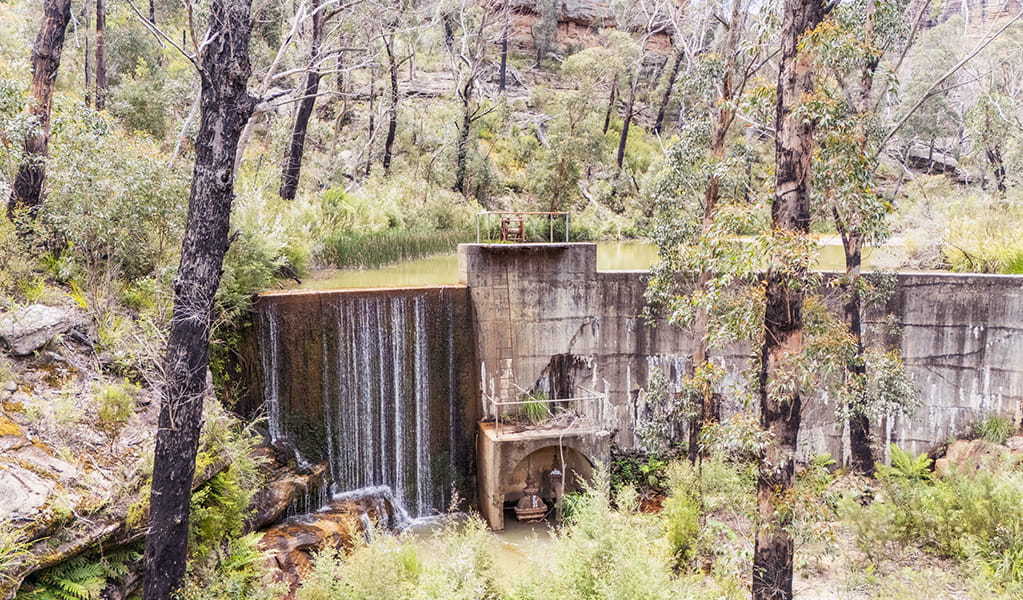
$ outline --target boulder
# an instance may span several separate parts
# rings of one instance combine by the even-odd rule
[[[72,488],[81,476],[80,472],[71,465],[51,455],[24,437],[11,435],[0,437],[0,449],[4,450],[0,458],[0,521],[25,522],[39,519],[51,499],[59,496],[63,504],[73,507],[80,497]]]
[[[276,580],[287,582],[294,592],[303,578],[311,569],[313,558],[317,552],[340,549],[350,550],[358,540],[364,538],[363,517],[357,504],[350,501],[334,502],[314,513],[291,518],[271,528],[264,533],[259,544],[260,549],[269,552],[266,567],[276,572]]]
[[[69,309],[53,307],[40,304],[35,304],[0,317],[0,338],[12,354],[19,356],[29,355],[51,341],[55,336],[87,323],[87,317],[78,311]]]
[[[560,0],[560,10],[559,21],[563,23],[567,22],[586,27],[603,27],[612,25],[613,17],[608,0]],[[526,14],[530,14],[538,16],[541,12],[537,0],[511,0],[510,7],[515,11]]]
[[[945,456],[935,461],[935,470],[942,475],[946,475],[952,472],[969,473],[1001,461],[1009,454],[1010,450],[1005,446],[991,443],[981,439],[974,440],[958,440],[949,445]]]
[[[1017,435],[1011,437],[1006,440],[1005,444],[1011,452],[1016,453],[1023,454],[1023,435]]]
[[[608,25],[612,19],[609,2],[600,0],[562,0],[561,4],[562,11],[561,20],[571,22],[588,27],[598,27]]]
[[[251,506],[252,514],[249,520],[249,527],[254,530],[276,521],[302,496],[315,492],[317,488],[325,485],[324,476],[326,469],[326,463],[320,463],[313,466],[310,473],[297,473],[287,468],[279,468],[269,473],[267,485],[254,496]]]

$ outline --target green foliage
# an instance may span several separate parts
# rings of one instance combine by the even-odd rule
[[[906,193],[900,204],[896,223],[903,241],[901,261],[913,268],[948,269],[958,272],[1016,273],[1022,270],[1023,242],[1018,234],[1023,218],[1023,197],[1017,188],[1012,188],[1005,194],[953,186],[942,175],[918,178],[905,186]]]
[[[445,600],[480,600],[497,598],[494,577],[494,540],[479,518],[470,517],[463,523],[450,522],[430,539],[418,541],[404,536],[376,535],[372,544],[356,548],[349,556],[328,552],[319,555],[312,571],[304,580],[296,595],[296,600],[402,600],[410,598]]]
[[[0,522],[0,582],[5,579],[10,579],[9,573],[16,567],[31,559],[30,548],[30,543],[24,539],[24,530],[15,526],[9,521]],[[0,425],[4,425],[1,420]]]
[[[617,509],[613,509],[605,489],[606,481],[598,478],[595,487],[582,496],[568,525],[556,538],[553,549],[553,559],[541,566],[510,595],[514,598],[524,600],[572,600],[580,598],[628,600],[651,600],[673,598],[677,587],[671,577],[672,554],[658,518],[631,510],[633,493],[625,489],[616,499]]]
[[[1002,415],[994,414],[989,414],[975,421],[971,426],[971,432],[974,437],[996,444],[1004,444],[1009,437],[1013,434],[1015,428],[1011,419]]]
[[[843,518],[852,523],[858,546],[875,559],[897,550],[897,545],[917,545],[925,550],[960,561],[989,589],[1005,591],[1009,596],[1023,591],[1023,537],[1019,526],[1023,521],[1023,473],[1009,465],[998,465],[972,473],[955,473],[942,477],[925,476],[926,457],[916,458],[893,448],[893,465],[898,455],[897,475],[887,474],[881,478],[883,497],[864,507],[854,501],[844,501],[842,508]]]
[[[701,531],[701,510],[702,506],[701,491],[702,483],[699,474],[686,462],[680,462],[675,465],[671,472],[669,487],[670,493],[663,506],[664,525],[667,538],[678,565],[685,567],[695,558]]]
[[[249,600],[272,600],[282,597],[287,591],[286,583],[273,581],[273,570],[265,569],[263,565],[269,555],[258,547],[262,534],[252,533],[241,537],[227,540],[225,544],[215,547],[210,553],[191,562],[183,584],[176,596],[182,600],[234,600],[242,598]]]
[[[615,493],[625,490],[647,494],[663,492],[667,481],[669,463],[653,454],[643,454],[632,452],[619,454],[611,463],[608,476],[610,488]]]
[[[265,476],[259,468],[259,463],[251,457],[252,449],[261,441],[258,436],[227,413],[216,401],[206,403],[199,450],[196,459],[196,474],[216,472],[209,481],[192,494],[189,539],[189,555],[194,558],[203,559],[216,549],[222,549],[227,541],[242,536],[252,498],[261,485]]]
[[[539,424],[547,420],[552,415],[546,393],[541,390],[538,390],[520,399],[526,404],[519,405],[521,411],[529,420],[534,425]]]
[[[159,145],[145,139],[127,135],[113,127],[107,119],[86,109],[76,102],[56,105],[48,171],[47,199],[42,217],[56,242],[70,243],[79,262],[90,278],[87,282],[97,286],[105,279],[99,275],[106,269],[128,280],[150,276],[172,263],[179,249],[184,224],[188,177],[184,167],[169,171]]]
[[[895,479],[929,481],[932,477],[932,470],[933,460],[928,457],[925,452],[915,457],[910,453],[903,450],[894,444],[890,444],[889,449],[891,460],[891,465],[878,465],[876,474],[879,479]]]
[[[116,430],[123,426],[135,411],[135,398],[141,388],[137,385],[126,380],[119,383],[102,383],[97,385],[94,391],[95,400],[98,406],[98,415],[101,425],[110,430]]]
[[[320,258],[324,263],[338,267],[378,268],[384,265],[451,251],[459,244],[469,240],[470,235],[467,231],[459,230],[443,232],[431,231],[416,232],[410,231],[387,230],[383,232],[372,234],[345,233],[325,239]]]
[[[123,580],[130,571],[129,565],[138,561],[142,556],[138,543],[107,554],[95,553],[80,555],[33,574],[18,591],[17,600],[99,600],[103,591],[109,584]]]
[[[39,586],[29,586],[31,591],[19,593],[19,598],[37,600],[98,600],[107,583],[102,563],[79,557],[65,562],[41,573],[37,577]]]

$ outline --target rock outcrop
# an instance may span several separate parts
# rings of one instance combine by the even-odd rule
[[[1015,454],[1018,458],[1023,458],[1023,454],[1017,454],[1007,445],[996,444],[980,439],[973,440],[958,440],[950,444],[944,457],[935,460],[935,469],[939,474],[946,475],[953,472],[966,473],[972,473],[1009,459],[1010,456]],[[1023,438],[1010,438],[1017,447],[1023,448]]]
[[[26,356],[43,347],[55,337],[77,327],[81,327],[88,323],[88,318],[81,311],[38,304],[32,305],[0,316],[0,338],[11,353],[17,356]]]

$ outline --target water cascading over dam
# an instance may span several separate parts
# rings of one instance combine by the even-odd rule
[[[258,299],[256,321],[258,344],[259,395],[266,410],[272,439],[292,443],[307,461],[327,460],[333,491],[340,492],[375,486],[389,486],[414,518],[446,510],[453,486],[465,486],[471,466],[471,438],[477,416],[467,409],[478,389],[467,290],[457,287],[411,289],[267,294]]]

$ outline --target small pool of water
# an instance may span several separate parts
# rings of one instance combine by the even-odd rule
[[[524,523],[517,520],[514,511],[507,509],[505,513],[505,530],[500,532],[489,532],[494,540],[493,548],[498,584],[505,589],[514,589],[516,584],[530,569],[535,569],[537,565],[549,563],[552,559],[554,532],[546,521],[535,523]],[[449,515],[441,518],[422,520],[413,525],[409,531],[428,551],[434,535],[443,535],[445,530],[453,525],[459,527],[464,520],[464,515]]]
[[[457,253],[447,253],[428,257],[375,269],[363,270],[342,270],[334,269],[319,271],[295,289],[319,290],[361,288],[417,287],[433,285],[454,285],[458,283]],[[657,246],[645,241],[597,242],[597,270],[648,270],[657,260]],[[844,270],[844,255],[840,240],[834,237],[821,239],[820,259],[817,268],[824,270]],[[885,254],[884,249],[865,249],[863,264],[865,269],[883,265]]]

